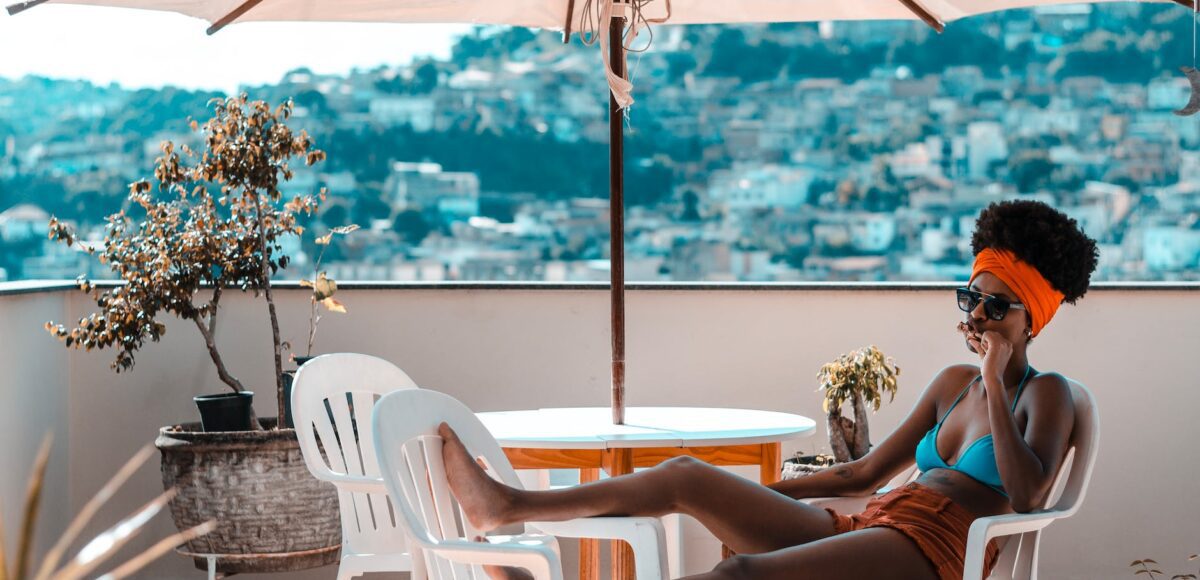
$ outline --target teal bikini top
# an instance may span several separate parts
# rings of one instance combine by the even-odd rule
[[[974,441],[962,454],[956,464],[952,465],[947,464],[937,451],[937,436],[942,424],[971,386],[981,379],[982,374],[966,386],[939,422],[925,435],[916,448],[916,464],[923,473],[938,468],[958,471],[990,487],[1006,497],[996,462],[992,437],[990,433]],[[1026,373],[1019,386],[1013,402],[1013,412],[1030,373],[1031,367],[1027,367]]]

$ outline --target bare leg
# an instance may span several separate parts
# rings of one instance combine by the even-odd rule
[[[868,528],[765,554],[735,556],[720,563],[712,572],[689,577],[685,580],[856,580],[866,578],[874,580],[936,580],[939,576],[931,563],[910,539],[895,530],[887,528]]]
[[[480,530],[488,531],[507,524],[531,521],[559,521],[592,516],[659,516],[671,513],[684,513],[696,518],[720,540],[742,555],[769,552],[825,538],[834,535],[833,521],[825,510],[799,502],[766,487],[691,458],[681,457],[636,473],[559,490],[543,491],[515,490],[493,480],[481,469],[450,428],[443,424],[438,430],[444,441],[443,454],[451,489],[471,523]]]
[[[535,580],[532,574],[522,568],[495,566],[489,566],[485,565],[483,568],[486,574],[493,580]]]
[[[523,568],[488,565],[483,565],[482,568],[491,580],[535,580],[532,574]],[[483,542],[487,542],[483,537],[476,537],[474,541]]]

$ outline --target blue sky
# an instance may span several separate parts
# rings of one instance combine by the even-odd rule
[[[212,36],[205,35],[206,22],[180,15],[136,10],[44,4],[13,16],[0,11],[0,77],[13,78],[33,74],[55,78],[87,79],[99,84],[115,82],[127,87],[160,87],[165,85],[233,91],[242,83],[270,83],[278,81],[286,71],[303,66],[322,73],[345,73],[352,69],[403,63],[422,55],[446,56],[456,36],[470,30],[464,25],[328,24],[304,23],[247,23],[230,26]],[[0,0],[6,6],[16,0]]]

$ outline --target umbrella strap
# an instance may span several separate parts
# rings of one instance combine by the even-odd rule
[[[619,109],[625,110],[635,102],[632,96],[633,84],[614,72],[610,57],[609,35],[606,30],[600,33],[598,38],[608,84]],[[600,24],[611,27],[616,25],[613,19],[614,0],[600,0],[602,4]],[[635,14],[632,20],[634,24],[630,29],[630,40],[636,37],[638,30],[637,19]],[[624,50],[621,58],[626,59]]]
[[[622,32],[623,57],[627,60],[628,52],[644,52],[653,40],[653,32],[649,25],[667,22],[671,16],[671,0],[586,0],[580,16],[579,37],[584,44],[589,46],[598,42],[604,63],[607,82],[619,109],[625,110],[635,102],[632,96],[633,84],[626,78],[615,74],[611,61],[610,50],[610,33],[614,16],[628,18],[630,23],[628,33]],[[665,7],[666,16],[658,18],[648,18],[643,13],[643,7],[653,2],[662,2]],[[644,29],[651,33],[647,46],[636,49],[632,46],[638,35]],[[626,66],[626,77],[630,76]]]

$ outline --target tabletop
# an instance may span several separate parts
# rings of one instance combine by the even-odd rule
[[[778,412],[746,409],[691,407],[626,407],[625,425],[613,425],[610,407],[575,407],[477,413],[479,418],[503,447],[538,449],[588,449],[694,447],[745,445],[777,442],[811,435],[817,426],[812,419],[800,415]]]

